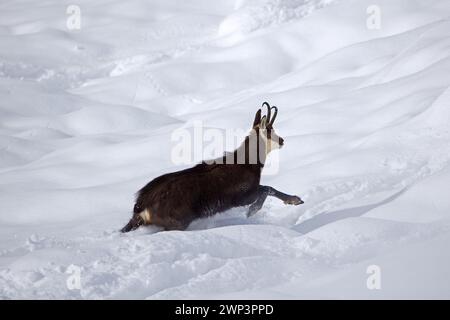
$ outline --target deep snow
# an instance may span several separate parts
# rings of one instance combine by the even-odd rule
[[[366,0],[309,0],[163,1],[77,0],[81,13],[81,28],[77,31],[66,28],[68,1],[3,0],[0,4],[0,298],[438,298],[450,298],[450,199],[447,191],[450,180],[450,3],[446,1]],[[302,197],[306,204],[294,208],[270,198],[260,212],[247,220],[244,209],[235,209],[214,217],[193,222],[188,231],[159,232],[150,226],[125,235],[117,232],[130,218],[135,191],[157,175],[188,166],[172,163],[173,130],[192,127],[199,120],[207,127],[249,129],[256,109],[266,100],[280,108],[276,127],[286,146],[279,152],[280,168],[277,175],[264,175],[263,183]],[[381,290],[367,289],[367,267],[377,265],[381,272]],[[367,28],[367,8],[375,3],[381,10],[381,29]],[[71,265],[80,268],[81,289],[70,290],[67,285]]]

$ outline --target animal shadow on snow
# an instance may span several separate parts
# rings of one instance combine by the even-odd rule
[[[386,204],[396,199],[408,189],[404,188],[391,196],[381,201],[374,204],[361,206],[350,208],[329,212],[322,213],[297,225],[292,227],[292,229],[303,234],[308,233],[325,225],[341,220],[354,217],[359,217],[373,209]]]

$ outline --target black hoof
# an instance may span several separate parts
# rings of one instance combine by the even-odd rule
[[[286,204],[293,205],[299,205],[304,203],[304,202],[300,197],[296,196],[292,196],[283,202]]]

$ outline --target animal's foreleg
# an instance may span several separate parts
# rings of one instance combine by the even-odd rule
[[[301,199],[300,197],[293,195],[289,195],[279,191],[272,187],[266,187],[269,189],[268,194],[268,195],[273,196],[281,200],[286,204],[297,205],[304,203]]]
[[[251,204],[247,213],[247,217],[249,217],[253,215],[262,208],[263,205],[266,199],[269,194],[270,189],[266,186],[259,186],[257,193],[257,197],[254,203]]]
[[[297,205],[304,203],[300,197],[293,195],[289,195],[279,191],[272,187],[268,186],[259,186],[257,193],[257,197],[255,202],[251,204],[247,213],[247,217],[251,216],[261,209],[268,195],[269,196],[273,196],[281,200],[286,204]]]

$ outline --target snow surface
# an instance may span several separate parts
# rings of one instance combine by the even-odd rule
[[[376,0],[381,12],[381,28],[374,30],[365,25],[372,0],[236,0],[145,1],[131,0],[75,1],[81,10],[81,30],[69,30],[66,25],[68,1],[1,0],[0,7],[0,298],[239,298],[450,298],[450,131],[450,1]],[[276,126],[286,145],[280,152],[280,173],[263,177],[263,183],[302,197],[304,206],[286,206],[276,199],[268,199],[262,211],[247,220],[244,209],[234,209],[214,217],[193,222],[187,231],[158,232],[153,226],[122,235],[118,231],[130,218],[135,191],[160,174],[187,167],[171,162],[172,132],[181,127],[190,128],[200,119],[206,127],[249,129],[254,113],[264,100],[280,108]],[[366,285],[369,265],[378,265],[381,272],[381,290],[369,290]],[[80,267],[81,290],[70,290],[67,285],[71,265]]]

